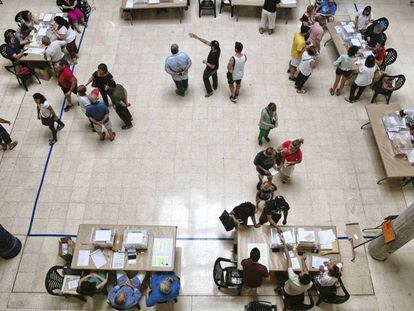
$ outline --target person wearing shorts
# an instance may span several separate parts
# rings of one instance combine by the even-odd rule
[[[340,55],[338,59],[334,62],[334,66],[337,67],[336,72],[336,77],[333,85],[330,89],[330,93],[332,96],[336,93],[337,96],[339,96],[345,84],[346,80],[348,80],[352,73],[353,66],[356,59],[356,55],[359,49],[357,46],[351,46],[348,50],[347,54]],[[337,87],[339,83],[339,88]]]
[[[55,66],[59,85],[61,88],[66,98],[67,104],[64,110],[67,111],[73,107],[72,98],[72,93],[77,94],[77,80],[72,71],[67,65],[66,61],[62,58]]]
[[[243,44],[239,42],[235,42],[235,55],[231,57],[228,63],[227,68],[228,72],[227,73],[227,78],[231,94],[230,95],[230,100],[234,103],[236,103],[238,99],[239,93],[241,86],[241,82],[244,75],[244,67],[247,60],[247,56],[242,53],[243,48]]]
[[[112,141],[115,139],[115,132],[112,131],[112,124],[109,118],[109,108],[103,103],[97,102],[85,107],[86,115],[92,123],[95,130],[99,136],[102,141],[105,140],[106,134],[103,130],[104,127],[107,131],[109,136],[109,140]]]
[[[295,81],[295,76],[296,72],[301,60],[302,55],[306,48],[306,46],[305,35],[309,32],[310,28],[307,26],[302,25],[301,28],[300,32],[296,32],[294,36],[294,37],[291,50],[291,59],[289,63],[289,67],[288,71],[289,75],[289,80]]]

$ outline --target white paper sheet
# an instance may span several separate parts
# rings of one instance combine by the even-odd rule
[[[129,8],[133,8],[134,4],[134,0],[127,0],[126,3],[125,7],[131,9]]]
[[[48,22],[52,20],[53,16],[53,14],[47,13],[45,14],[44,14],[43,18],[43,22]]]
[[[97,249],[92,253],[90,255],[96,267],[99,268],[103,266],[107,263],[107,261],[101,249]]]
[[[286,243],[288,244],[292,244],[296,243],[296,242],[293,236],[291,231],[285,231],[284,233],[283,231],[283,236],[285,240]]]
[[[278,171],[274,168],[273,167],[269,169],[270,174],[273,176],[275,176],[276,175]]]
[[[39,28],[39,29],[36,36],[40,36],[42,37],[46,35],[47,31],[48,28],[46,27],[43,27]]]
[[[320,244],[329,244],[335,241],[336,239],[336,237],[332,229],[328,229],[330,230],[322,230],[318,232],[318,236]]]
[[[128,232],[127,237],[126,245],[127,244],[142,244],[143,242],[143,238],[144,236],[142,232]]]
[[[295,256],[294,252],[292,251],[288,251],[289,257],[292,258]]]
[[[161,2],[158,0],[149,0],[148,3],[149,4],[158,4]]]
[[[320,265],[324,266],[324,262],[329,262],[330,260],[331,259],[327,258],[316,256],[312,256],[312,268],[318,269]]]
[[[281,3],[284,4],[295,4],[298,2],[295,0],[281,0]]]
[[[112,268],[115,269],[120,269],[124,268],[125,254],[124,252],[114,252],[113,255]]]
[[[268,248],[267,244],[263,243],[249,243],[248,246],[248,252],[250,255],[250,251],[254,248],[258,248],[260,252],[260,258],[258,262],[263,265],[267,267],[269,270],[268,255]]]
[[[294,269],[300,269],[300,265],[299,260],[297,257],[293,257],[292,259],[291,257],[292,267]]]
[[[111,240],[111,236],[112,230],[101,230],[97,229],[95,233],[95,242],[107,242]]]
[[[69,281],[68,284],[68,289],[71,290],[76,289],[78,285],[78,280],[71,280],[73,281]]]
[[[34,54],[43,55],[45,50],[42,48],[28,48],[25,52],[29,54]]]
[[[360,41],[358,39],[354,38],[351,39],[351,44],[355,46],[361,47],[362,46]]]
[[[89,250],[80,250],[79,252],[77,264],[79,266],[88,266],[89,262],[89,258],[90,252]]]
[[[363,51],[362,53],[364,58],[366,58],[371,55],[374,55],[372,51],[366,50],[368,51]]]
[[[348,33],[354,33],[355,31],[355,29],[349,24],[343,26],[344,30]]]
[[[63,17],[64,14],[62,13],[56,13],[55,16],[58,16]]]
[[[298,242],[315,242],[315,232],[312,230],[306,230],[302,228],[299,228],[298,231]]]

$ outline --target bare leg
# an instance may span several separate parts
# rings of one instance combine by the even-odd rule
[[[107,129],[109,136],[109,140],[112,141],[115,139],[115,133],[111,130],[113,129]]]
[[[235,89],[233,84],[229,84],[229,88],[231,93],[231,97],[235,97]]]
[[[79,23],[78,22],[74,22],[73,25],[73,26],[78,33],[81,33],[81,28],[80,30]]]
[[[340,93],[344,87],[345,84],[348,79],[344,77],[342,77],[340,85],[338,89],[338,93]]]
[[[235,92],[234,91],[234,96],[238,97],[239,96],[239,92],[241,87],[241,84],[237,84],[239,85],[236,85]]]
[[[293,79],[295,78],[295,75],[297,68],[293,66],[290,64],[289,67],[290,65],[289,69],[290,67],[290,78]]]
[[[337,75],[336,74],[334,85],[333,83],[332,90],[333,90],[332,93],[335,92],[336,88],[337,89],[339,82],[341,78],[341,76]],[[330,94],[333,95],[335,94]]]

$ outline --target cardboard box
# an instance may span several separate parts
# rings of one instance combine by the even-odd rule
[[[75,243],[71,238],[61,238],[59,241],[59,256],[68,262],[71,261],[74,253]]]
[[[34,68],[34,69],[36,73],[39,78],[39,79],[46,80],[46,81],[50,80],[51,76],[50,72],[49,71],[48,67],[44,67],[46,68]]]

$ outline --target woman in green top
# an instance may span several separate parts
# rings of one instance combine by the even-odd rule
[[[101,292],[107,283],[107,275],[102,273],[91,273],[79,279],[77,291],[80,294],[84,296],[92,296],[97,293]]]
[[[278,120],[276,112],[276,104],[272,102],[270,103],[269,103],[267,107],[262,109],[259,124],[259,132],[258,141],[259,145],[262,145],[262,142],[263,136],[268,143],[270,140],[268,136],[271,129],[277,128],[278,124]]]

